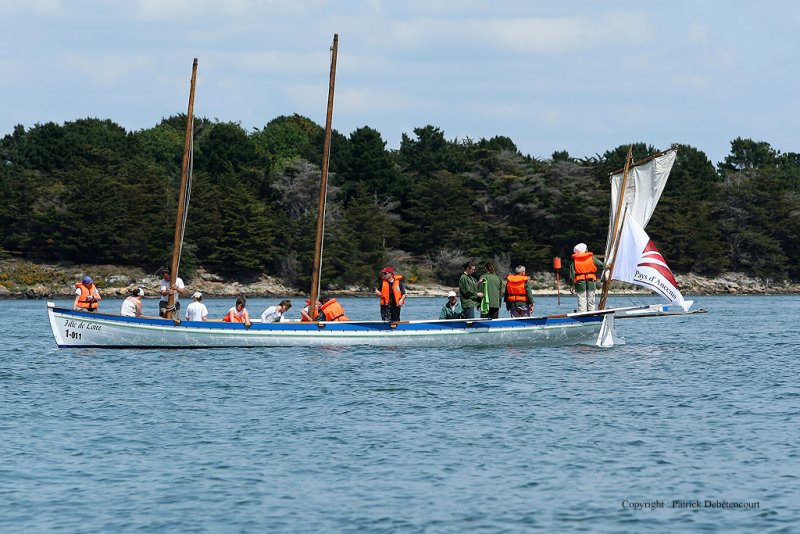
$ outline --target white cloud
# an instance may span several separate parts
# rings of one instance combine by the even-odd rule
[[[233,65],[241,69],[252,72],[264,72],[275,73],[276,71],[287,72],[324,72],[325,65],[329,65],[329,55],[324,51],[304,53],[297,53],[271,50],[273,51],[235,53],[225,54],[217,57],[215,61],[221,61],[229,65]]]
[[[519,102],[507,101],[473,101],[465,104],[465,110],[472,116],[476,118],[483,118],[483,120],[512,119],[520,120],[530,114],[530,107]]]
[[[35,13],[45,15],[56,15],[62,12],[62,0],[0,0],[0,11],[5,13],[17,11],[30,11]]]
[[[544,19],[532,19],[488,21],[486,35],[487,41],[495,40],[506,45],[510,49],[525,53],[558,53],[592,49],[614,44],[629,45],[644,42],[651,32],[651,25],[647,16],[643,13],[631,12],[614,12],[605,14],[596,19],[584,17],[563,17]]]
[[[499,48],[518,53],[534,54],[562,53],[589,49],[618,43],[630,45],[645,41],[652,32],[652,27],[646,14],[635,12],[615,12],[605,14],[596,19],[586,17],[455,19],[444,17],[400,21],[391,24],[392,33],[385,38],[416,49],[423,49],[438,45],[451,46],[455,44],[468,49],[479,47]]]
[[[715,89],[714,78],[708,74],[700,74],[684,73],[674,77],[673,82],[676,87],[683,92],[695,95],[699,93],[707,93]]]
[[[709,37],[709,33],[708,29],[705,25],[695,24],[690,24],[687,30],[687,35],[688,41],[693,42],[704,44],[708,42]]]
[[[162,21],[177,20],[195,20],[209,18],[213,21],[218,22],[220,18],[226,19],[260,20],[265,27],[269,24],[268,15],[291,14],[298,16],[305,16],[321,4],[325,4],[325,0],[280,1],[280,0],[136,0],[136,10],[139,17],[146,20]]]
[[[366,116],[372,113],[390,113],[407,111],[418,107],[418,103],[406,93],[372,88],[361,87],[344,89],[340,95],[338,91],[335,97],[335,109],[345,113],[358,112]]]
[[[74,69],[83,74],[95,83],[106,86],[114,85],[133,72],[151,69],[154,63],[153,59],[147,56],[124,57],[107,55],[103,56],[67,52],[60,55],[59,62],[70,69]]]
[[[3,74],[0,77],[0,87],[12,87],[20,84],[25,69],[23,65],[20,61],[12,60],[0,60],[0,72]]]
[[[472,0],[133,0],[123,3],[104,0],[0,0],[0,12],[7,23],[0,35],[4,49],[13,51],[0,60],[0,124],[8,131],[12,124],[104,113],[124,125],[146,126],[155,116],[184,111],[192,57],[199,57],[197,113],[263,124],[278,114],[297,112],[324,121],[330,59],[328,49],[333,32],[340,36],[334,125],[341,131],[366,124],[379,130],[387,140],[420,125],[433,124],[452,132],[475,132],[473,136],[509,135],[524,151],[541,152],[540,148],[600,151],[627,141],[693,141],[713,159],[721,157],[717,145],[739,135],[757,138],[765,132],[779,140],[778,128],[794,140],[796,68],[792,70],[800,8],[787,0],[771,2],[770,10],[739,0],[724,8],[682,0],[671,3],[628,0],[551,2]],[[637,109],[609,108],[624,103],[665,110],[658,121],[642,117]],[[52,84],[36,84],[45,71]],[[536,136],[538,145],[522,143]]]
[[[589,36],[588,28],[584,22],[575,18],[562,18],[558,19],[549,19],[495,20],[482,25],[475,25],[474,31],[488,43],[498,43],[511,50],[532,53],[561,52],[574,49],[582,42],[586,41]]]

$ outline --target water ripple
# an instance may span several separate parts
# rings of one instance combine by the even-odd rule
[[[535,530],[580,532],[661,531],[737,531],[790,532],[800,521],[798,510],[798,361],[795,354],[800,298],[794,297],[703,298],[708,315],[662,321],[621,321],[619,328],[630,344],[607,351],[590,347],[472,350],[294,349],[127,351],[54,349],[41,302],[0,302],[6,319],[0,369],[0,429],[4,440],[0,474],[1,531],[174,531],[509,532]],[[760,502],[757,510],[674,507],[673,501]],[[663,509],[634,510],[622,503],[664,501]],[[413,303],[432,315],[439,307],[438,299],[421,299]],[[353,300],[346,307],[373,311],[374,302]],[[555,308],[555,300],[540,299],[539,309]],[[782,310],[768,316],[762,309]]]

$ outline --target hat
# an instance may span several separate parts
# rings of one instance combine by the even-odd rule
[[[449,291],[447,295],[449,299],[449,297],[455,297],[457,296],[455,292],[453,291]]]
[[[583,253],[587,251],[587,245],[584,243],[579,243],[574,247],[573,252],[576,253]]]
[[[380,272],[385,273],[389,273],[393,274],[394,272],[393,268],[389,266],[387,266]]]
[[[526,269],[524,266],[520,265],[515,268],[515,272],[518,274],[527,272],[526,271]]]
[[[202,294],[198,291],[199,292],[195,292],[192,296],[193,299],[197,299],[202,297]]]
[[[144,292],[143,288],[139,288],[137,294],[139,296],[144,296],[145,292]]]
[[[82,283],[88,285],[93,283],[92,277],[86,276],[82,279]]]

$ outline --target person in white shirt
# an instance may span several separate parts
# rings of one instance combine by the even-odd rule
[[[250,328],[251,324],[248,310],[246,308],[246,301],[245,297],[241,296],[237,298],[237,299],[234,307],[230,308],[228,312],[223,319],[224,322],[239,323],[243,323],[245,327]]]
[[[178,276],[173,284],[171,281],[171,274],[169,269],[165,269],[162,275],[162,279],[160,283],[160,287],[161,299],[159,303],[159,313],[161,317],[166,317],[167,313],[167,308],[170,294],[175,294],[174,303],[176,317],[179,317],[180,307],[179,297],[185,292],[185,286],[183,280]]]
[[[290,300],[283,300],[277,305],[268,307],[261,315],[261,323],[276,322],[280,322],[284,320],[284,315],[292,306]]]
[[[185,318],[189,321],[208,321],[208,310],[205,304],[202,303],[202,294],[199,292],[195,292],[192,296],[195,301],[187,306]]]
[[[122,302],[121,306],[120,315],[130,317],[138,317],[142,315],[142,301],[144,294],[144,290],[141,288],[134,288],[130,290],[130,295]]]

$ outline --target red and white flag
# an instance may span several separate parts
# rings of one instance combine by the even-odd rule
[[[679,290],[674,276],[663,257],[643,228],[630,214],[626,214],[624,222],[612,278],[619,281],[628,282],[648,288],[660,294],[673,304],[680,305],[686,313],[693,302],[685,300]]]

